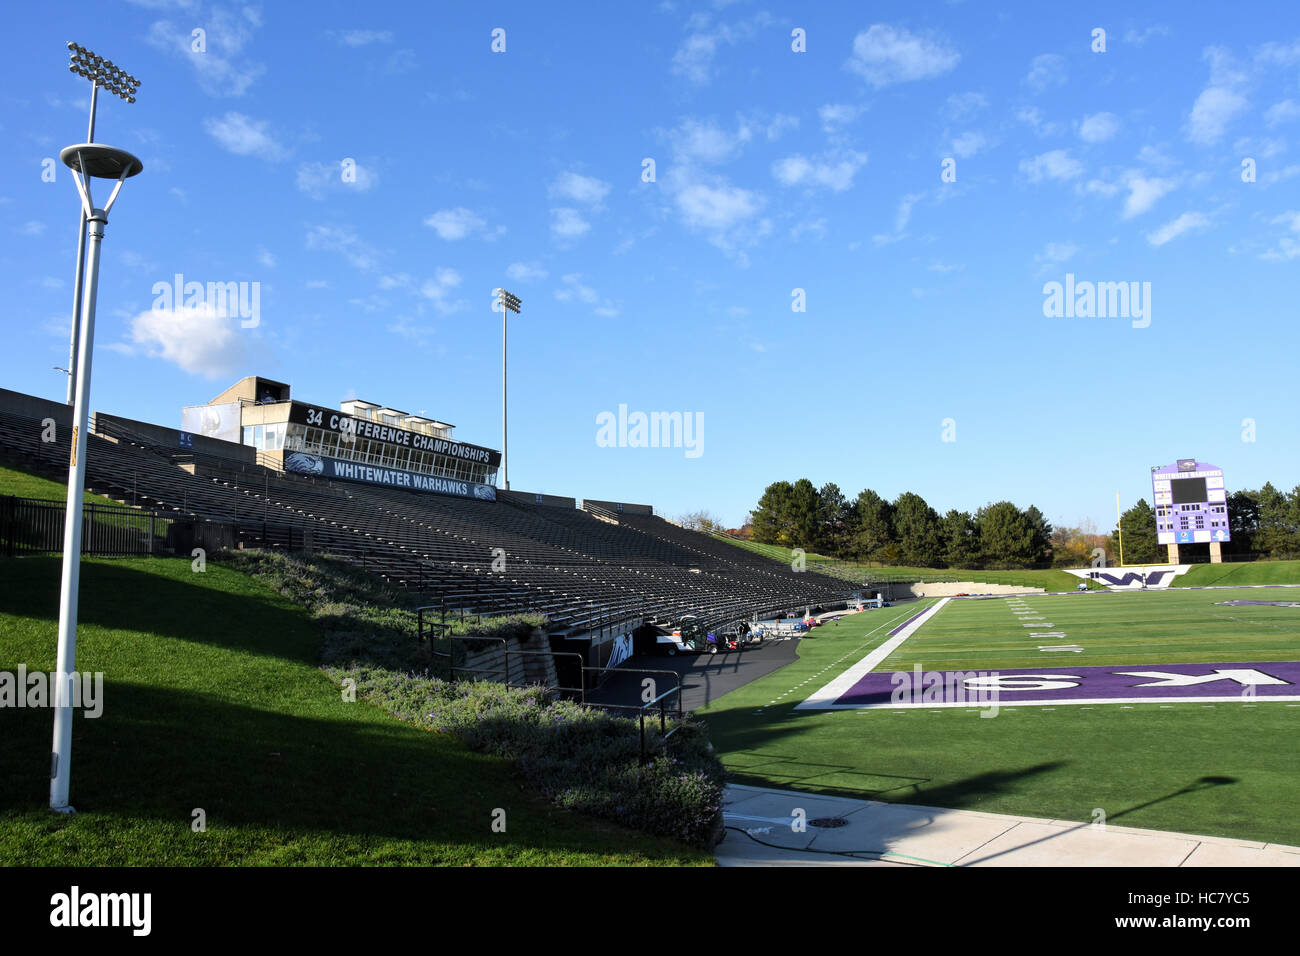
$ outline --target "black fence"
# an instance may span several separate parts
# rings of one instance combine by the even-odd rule
[[[131,556],[170,553],[169,540],[173,517],[126,507],[85,503],[82,508],[82,553],[90,555]],[[8,556],[35,554],[63,553],[66,503],[8,496],[0,499],[0,552]]]
[[[190,555],[196,546],[210,552],[241,547],[258,547],[298,551],[311,549],[311,533],[302,529],[259,522],[215,522],[183,514],[138,509],[122,506],[85,503],[82,507],[82,554],[96,556]],[[26,555],[63,554],[66,502],[5,496],[0,498],[0,554],[10,557]]]

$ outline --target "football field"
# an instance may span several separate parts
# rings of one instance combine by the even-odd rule
[[[1294,780],[1300,779],[1300,748],[1294,747],[1300,708],[1300,588],[1238,588],[1025,596],[1008,598],[933,600],[858,614],[818,629],[800,644],[798,661],[717,701],[702,713],[736,782],[887,800],[1085,821],[1103,818],[1127,825],[1300,845]]]

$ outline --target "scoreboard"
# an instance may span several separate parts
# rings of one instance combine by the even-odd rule
[[[1222,470],[1214,465],[1192,459],[1180,459],[1175,464],[1152,467],[1152,476],[1158,544],[1222,543],[1230,540],[1226,493]]]

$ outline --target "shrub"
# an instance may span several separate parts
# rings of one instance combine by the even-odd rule
[[[310,610],[322,633],[321,664],[333,680],[355,679],[358,698],[380,707],[397,718],[438,733],[453,734],[473,750],[514,760],[529,783],[559,806],[702,847],[711,847],[720,833],[724,770],[708,743],[705,725],[688,719],[665,741],[647,718],[647,745],[651,759],[642,765],[638,721],[583,707],[540,687],[517,688],[484,681],[448,682],[444,664],[435,664],[415,641],[418,599],[338,560],[319,556],[245,550],[226,554],[228,562]],[[523,614],[472,621],[450,621],[452,634],[525,639],[546,621],[542,615]],[[438,649],[449,651],[452,641],[441,641]]]

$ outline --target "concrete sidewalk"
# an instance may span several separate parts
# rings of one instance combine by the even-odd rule
[[[729,785],[724,796],[725,839],[715,850],[721,866],[831,865],[836,866],[1158,866],[1181,867],[1238,866],[1300,866],[1300,847],[1108,825],[1097,827],[1084,823],[814,795],[800,792]],[[845,819],[845,825],[824,828],[811,825],[814,819]],[[807,820],[805,832],[795,832],[791,824],[797,819]]]

